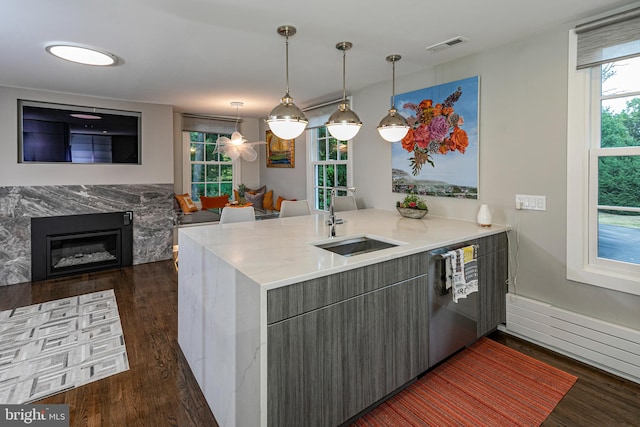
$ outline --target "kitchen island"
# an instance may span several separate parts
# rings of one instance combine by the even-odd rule
[[[506,226],[480,227],[474,222],[428,216],[420,220],[404,218],[394,211],[368,209],[339,213],[345,222],[336,227],[336,238],[330,239],[323,214],[255,222],[192,227],[179,230],[180,267],[179,271],[178,342],[220,426],[298,425],[295,416],[304,417],[304,425],[333,425],[346,420],[428,368],[426,286],[428,252],[435,249],[485,240],[509,230]],[[366,236],[397,246],[345,258],[315,245],[354,236]],[[354,343],[354,350],[342,348],[350,342]],[[338,362],[329,360],[331,354],[338,355]],[[300,379],[300,384],[292,384],[289,378]],[[496,322],[491,320],[478,334]],[[499,270],[506,273],[506,260]],[[367,375],[380,377],[369,381]]]

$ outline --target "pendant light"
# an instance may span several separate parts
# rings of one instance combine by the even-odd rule
[[[356,113],[351,110],[346,99],[345,79],[346,59],[346,51],[352,48],[352,43],[345,41],[337,44],[335,47],[343,52],[343,96],[342,101],[339,105],[338,110],[333,113],[325,125],[328,129],[330,134],[336,139],[341,141],[350,140],[356,136],[362,125],[362,123]]]
[[[293,139],[301,135],[309,122],[303,112],[294,104],[293,99],[289,93],[288,51],[288,38],[296,33],[296,27],[284,25],[277,28],[277,32],[286,38],[286,92],[279,105],[274,108],[270,113],[267,122],[270,129],[278,138],[288,140]]]
[[[405,118],[399,114],[395,107],[395,63],[401,59],[401,55],[394,54],[386,57],[386,61],[393,63],[392,86],[392,98],[391,107],[388,114],[381,120],[377,128],[379,133],[382,138],[389,142],[396,142],[402,140],[408,132],[409,126]]]
[[[244,103],[242,102],[235,101],[231,102],[231,106],[236,108],[236,114],[235,131],[232,133],[231,138],[221,136],[217,139],[216,144],[215,152],[219,152],[231,158],[233,162],[237,161],[241,156],[245,161],[252,162],[257,158],[257,153],[255,150],[254,145],[267,143],[264,141],[248,142],[238,130],[238,124],[240,120],[239,112],[239,108],[243,107]]]

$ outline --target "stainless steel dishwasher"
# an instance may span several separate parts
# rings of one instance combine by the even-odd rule
[[[478,292],[473,293],[455,303],[452,296],[452,289],[446,289],[446,260],[442,255],[451,250],[462,248],[462,245],[448,248],[442,248],[430,252],[429,265],[429,367],[433,366],[459,350],[473,343],[477,338],[477,323],[479,308],[479,301]]]

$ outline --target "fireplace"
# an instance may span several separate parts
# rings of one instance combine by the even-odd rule
[[[32,281],[40,280],[94,271],[123,267],[132,265],[133,257],[133,212],[122,212],[31,218],[31,227]]]

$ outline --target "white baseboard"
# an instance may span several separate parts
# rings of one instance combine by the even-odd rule
[[[640,383],[640,331],[613,324],[565,310],[531,299],[509,293],[506,297],[507,326],[499,328],[504,331],[611,373],[635,382]]]

